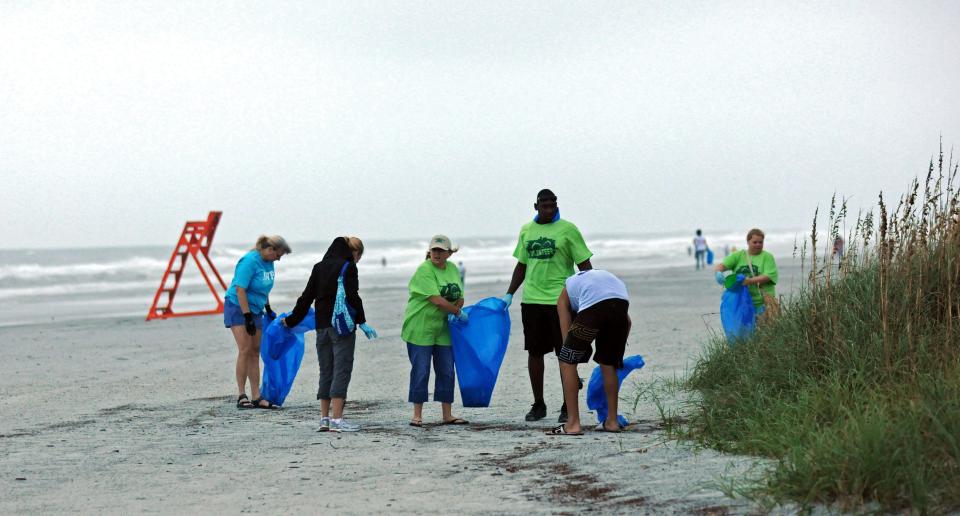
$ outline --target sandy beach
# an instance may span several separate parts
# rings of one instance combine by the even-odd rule
[[[726,498],[715,486],[721,475],[749,468],[752,458],[727,456],[664,439],[654,405],[623,403],[621,412],[633,423],[621,434],[588,433],[582,437],[547,437],[543,432],[555,424],[561,398],[555,356],[548,356],[546,390],[549,418],[531,424],[522,420],[531,402],[518,302],[510,309],[514,329],[490,408],[454,410],[472,423],[464,427],[439,426],[439,404],[425,406],[425,429],[407,426],[412,411],[406,401],[409,365],[399,333],[406,292],[399,288],[364,291],[361,285],[369,322],[380,332],[380,340],[359,339],[346,416],[364,428],[356,434],[318,433],[317,371],[314,332],[308,333],[302,370],[282,411],[240,411],[235,408],[233,370],[236,348],[220,317],[197,317],[145,323],[141,316],[0,327],[2,406],[0,425],[0,486],[6,495],[0,499],[0,513],[258,512],[313,513],[326,509],[349,513],[389,512],[540,513],[739,513],[757,510],[744,501]],[[634,324],[626,355],[641,354],[648,365],[627,380],[622,396],[633,399],[632,381],[650,382],[685,374],[711,329],[719,329],[718,307],[720,292],[710,273],[689,267],[624,273],[632,297],[630,311]],[[467,303],[503,293],[507,276],[502,284],[466,285]],[[796,281],[799,269],[781,258],[780,294],[785,294]],[[585,423],[596,422],[580,396]],[[595,365],[581,366],[580,375],[587,378]],[[290,308],[277,302],[278,311]]]

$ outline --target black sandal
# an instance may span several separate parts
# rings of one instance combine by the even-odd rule
[[[279,410],[281,407],[272,403],[272,402],[261,397],[255,400],[253,400],[252,404],[254,408],[262,409],[275,410]],[[266,402],[268,405],[261,405],[260,402]]]
[[[239,409],[251,409],[255,408],[253,404],[249,399],[246,394],[240,394],[237,400],[236,407]]]

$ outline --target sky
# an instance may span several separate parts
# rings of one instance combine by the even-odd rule
[[[914,176],[924,173],[942,138],[947,151],[960,143],[960,2],[672,2],[447,1],[251,2],[37,2],[0,0],[0,179],[1,249],[174,243],[185,220],[203,219],[211,209],[225,212],[216,239],[252,243],[260,233],[280,234],[293,242],[353,233],[365,238],[511,236],[532,216],[536,191],[549,187],[558,195],[561,214],[590,234],[765,228],[803,228],[835,192],[850,199],[850,211],[873,206],[880,191],[897,198]]]

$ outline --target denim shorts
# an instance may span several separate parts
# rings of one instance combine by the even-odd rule
[[[245,320],[241,308],[236,304],[229,300],[224,300],[224,324],[226,328],[230,328],[234,326],[245,326]],[[263,328],[263,314],[257,314],[253,316],[253,318],[256,328]]]

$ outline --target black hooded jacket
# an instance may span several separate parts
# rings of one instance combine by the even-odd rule
[[[345,271],[343,280],[347,303],[355,310],[354,322],[359,325],[366,322],[362,301],[359,295],[358,270],[351,251],[345,237],[337,237],[330,245],[322,260],[314,265],[308,281],[292,312],[286,319],[287,327],[293,327],[300,323],[307,314],[310,303],[314,303],[316,318],[316,329],[330,328],[336,296],[339,273],[345,261],[349,263]]]

